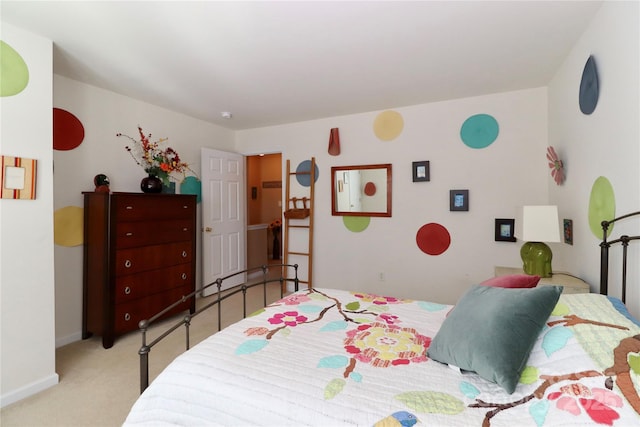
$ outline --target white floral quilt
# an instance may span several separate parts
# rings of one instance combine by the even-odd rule
[[[617,300],[596,294],[563,295],[537,341],[515,392],[510,395],[497,386],[470,372],[460,373],[427,357],[427,348],[452,306],[434,303],[328,289],[315,289],[297,292],[210,337],[173,361],[155,380],[134,405],[125,422],[126,426],[156,425],[287,426],[337,426],[348,425],[371,426],[536,426],[597,425],[640,426],[640,326]]]

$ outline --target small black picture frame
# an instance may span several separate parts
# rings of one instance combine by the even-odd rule
[[[516,239],[514,235],[514,226],[515,220],[511,219],[495,218],[495,241],[499,241],[516,242]]]
[[[430,181],[430,166],[429,161],[417,161],[412,163],[413,177],[413,182],[423,182]]]
[[[469,211],[469,191],[465,189],[466,190],[450,190],[450,211]]]
[[[571,219],[563,219],[563,225],[564,243],[571,245],[573,245],[573,223]]]

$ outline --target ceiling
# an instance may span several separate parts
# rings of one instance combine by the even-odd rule
[[[82,2],[1,0],[0,11],[4,21],[54,41],[54,73],[235,130],[261,127],[535,87],[546,86],[596,13],[603,1],[433,1],[403,2],[326,1],[310,2],[126,1]],[[232,119],[223,119],[220,112],[232,112]]]

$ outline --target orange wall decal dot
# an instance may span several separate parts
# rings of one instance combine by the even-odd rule
[[[376,187],[375,183],[371,182],[367,182],[365,185],[364,190],[364,194],[368,196],[372,196],[376,194]]]

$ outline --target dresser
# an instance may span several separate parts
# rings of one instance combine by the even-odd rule
[[[101,336],[104,349],[112,347],[116,337],[137,329],[140,321],[149,318],[169,305],[195,290],[196,238],[196,195],[84,192],[84,241],[82,338],[86,339],[94,334]],[[167,313],[165,317],[187,310],[195,312],[195,298],[184,302]]]
[[[588,283],[577,277],[565,272],[554,272],[551,278],[541,278],[537,286],[556,285],[563,286],[563,294],[582,293],[590,293],[590,287]],[[496,266],[494,270],[495,276],[500,276],[516,274],[525,274],[522,268]]]

